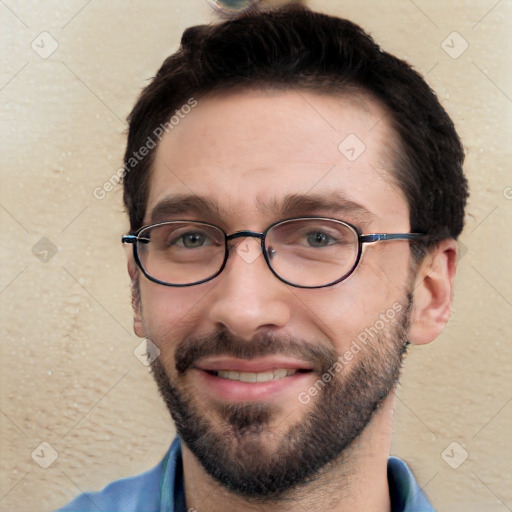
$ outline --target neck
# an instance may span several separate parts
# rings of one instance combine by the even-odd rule
[[[251,500],[232,493],[210,477],[186,445],[182,445],[187,510],[196,510],[200,512],[233,512],[241,510],[247,511],[288,512],[299,510],[309,510],[329,512],[339,512],[349,510],[363,510],[367,512],[381,512],[390,510],[389,488],[387,478],[387,465],[391,441],[394,393],[391,392],[361,435],[352,444],[341,457],[322,469],[313,482],[289,492],[282,499],[264,502]]]

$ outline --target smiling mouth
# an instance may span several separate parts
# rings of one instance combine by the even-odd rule
[[[307,373],[313,371],[308,369],[291,369],[280,368],[271,370],[259,372],[236,371],[232,370],[203,370],[207,373],[213,376],[229,380],[250,383],[261,383],[284,379],[284,378],[292,376],[298,373]]]

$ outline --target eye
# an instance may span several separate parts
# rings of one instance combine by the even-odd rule
[[[211,239],[206,235],[202,233],[196,232],[188,232],[190,233],[185,233],[174,239],[170,243],[170,245],[181,245],[188,249],[192,249],[201,247],[205,245],[211,245]]]
[[[323,232],[317,231],[319,232],[314,232],[307,234],[306,239],[308,243],[311,247],[325,247],[335,242],[333,238],[327,234]]]

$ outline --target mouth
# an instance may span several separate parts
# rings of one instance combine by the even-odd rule
[[[217,400],[232,402],[279,399],[291,399],[305,389],[310,382],[314,369],[310,363],[303,361],[281,357],[277,358],[263,358],[252,360],[222,357],[203,360],[193,367],[192,376],[198,379],[198,384],[200,392]]]
[[[257,372],[253,372],[230,370],[220,370],[216,371],[212,370],[205,370],[208,374],[225,379],[249,383],[261,383],[284,379],[284,378],[293,376],[298,373],[307,373],[313,371],[308,369],[293,369],[280,368],[267,371]]]

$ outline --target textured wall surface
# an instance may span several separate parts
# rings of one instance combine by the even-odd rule
[[[0,421],[1,437],[0,510],[5,511],[50,511],[84,490],[99,489],[113,479],[143,471],[159,461],[173,435],[173,428],[146,367],[133,354],[141,341],[132,333],[128,281],[120,236],[128,227],[121,205],[121,187],[114,187],[102,197],[95,193],[120,167],[124,141],[125,119],[137,95],[167,55],[176,49],[184,27],[216,19],[204,0],[168,1],[73,0],[44,2],[7,0],[0,2],[1,43],[0,98],[1,109],[2,185],[0,194],[1,252],[0,279],[1,334]],[[457,124],[467,152],[466,168],[472,191],[461,248],[453,318],[437,342],[413,349],[407,361],[397,404],[392,451],[409,462],[428,496],[440,511],[475,511],[504,512],[512,509],[511,466],[512,383],[510,330],[512,305],[510,228],[512,215],[511,134],[512,80],[509,61],[512,5],[509,0],[452,1],[400,0],[336,1],[310,1],[312,7],[351,19],[365,27],[384,48],[407,60],[424,74]]]

